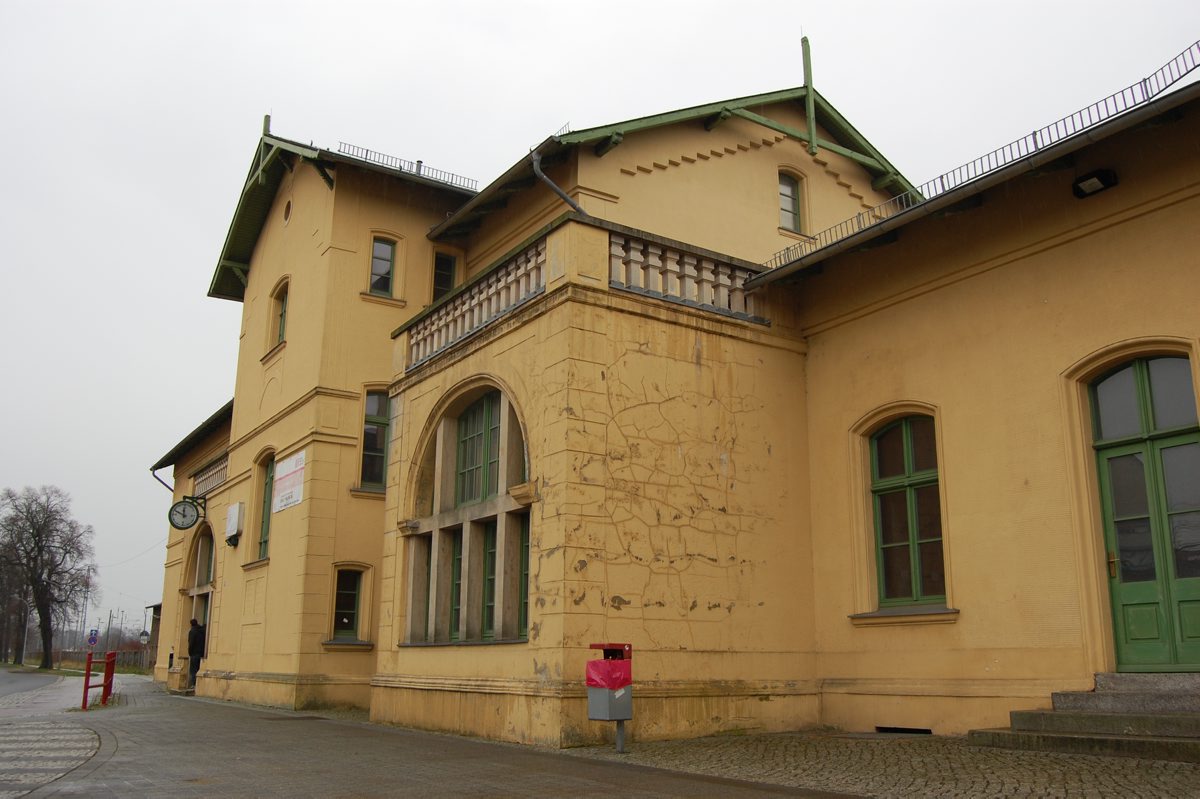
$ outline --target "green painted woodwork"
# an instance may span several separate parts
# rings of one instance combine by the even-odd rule
[[[459,641],[462,601],[462,553],[463,545],[461,529],[452,533],[452,554],[450,612],[450,622],[449,637],[451,641]]]
[[[822,138],[811,137],[808,133],[744,109],[735,109],[732,113],[737,116],[747,120],[784,134],[799,141],[808,143],[810,152],[815,152],[814,144],[822,148],[843,156],[877,172],[887,172],[885,166],[874,156],[864,154]]]
[[[360,487],[380,489],[385,488],[386,476],[386,459],[390,425],[389,412],[389,399],[386,391],[368,391],[365,400],[362,457],[360,475]]]
[[[458,418],[458,442],[456,464],[456,504],[461,506],[482,500],[495,494],[498,482],[499,450],[499,392],[492,391],[486,394],[465,410]]]
[[[530,518],[528,514],[522,514],[520,518],[520,546],[519,561],[520,565],[519,582],[518,637],[525,638],[528,634],[529,603],[530,549]]]
[[[804,80],[806,90],[804,99],[805,103],[806,121],[808,133],[808,151],[810,155],[817,155],[817,143],[815,99],[813,88],[810,48],[807,37],[801,37]]]
[[[496,574],[497,568],[497,523],[493,520],[484,524],[483,539],[483,570],[481,636],[483,640],[493,640],[495,636]]]
[[[593,151],[597,157],[601,157],[621,143],[624,138],[624,134],[620,132],[615,132],[594,146]]]
[[[1093,424],[1118,669],[1128,671],[1171,671],[1200,669],[1200,437],[1190,367],[1185,357],[1141,359],[1123,365],[1093,383],[1091,390]]]
[[[875,433],[870,442],[876,561],[880,607],[945,602],[945,586],[941,515],[934,421],[932,417],[917,415],[897,420]]]
[[[275,463],[275,458],[271,457],[264,466],[264,475],[262,487],[263,502],[260,523],[260,533],[258,545],[258,559],[265,559],[269,553],[269,544]]]

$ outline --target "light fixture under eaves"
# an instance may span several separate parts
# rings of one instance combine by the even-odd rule
[[[1073,194],[1080,199],[1088,197],[1117,185],[1118,181],[1116,173],[1109,169],[1098,169],[1075,179],[1072,185]]]

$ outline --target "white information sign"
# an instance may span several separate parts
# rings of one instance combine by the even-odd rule
[[[305,458],[305,451],[300,452],[276,463],[273,493],[272,512],[277,512],[300,503],[303,499],[303,485]]]

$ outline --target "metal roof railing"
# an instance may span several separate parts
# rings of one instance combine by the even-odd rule
[[[849,219],[845,220],[777,253],[763,265],[769,269],[786,265],[917,205],[997,170],[1047,147],[1078,134],[1127,111],[1146,103],[1196,68],[1200,62],[1200,41],[1197,41],[1149,76],[1103,99],[952,170]]]
[[[449,172],[429,167],[419,160],[414,162],[344,142],[339,142],[338,153],[403,172],[471,191],[477,191],[477,181]]]

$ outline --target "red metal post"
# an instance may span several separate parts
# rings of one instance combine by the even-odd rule
[[[85,666],[85,678],[83,690],[82,708],[83,712],[88,710],[88,704],[90,684],[90,679],[92,671],[93,654],[90,650],[87,654]]]
[[[113,682],[117,653],[115,652],[107,652],[105,658],[104,680],[103,685],[101,702],[102,706],[106,706],[109,698],[112,694]]]

